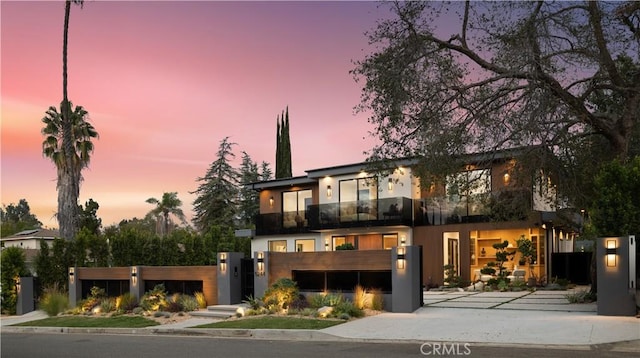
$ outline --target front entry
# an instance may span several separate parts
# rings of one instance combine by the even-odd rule
[[[443,232],[443,257],[444,259],[443,266],[451,265],[456,274],[460,276],[460,261],[459,238],[459,232]],[[445,279],[446,277],[446,269],[445,271]]]

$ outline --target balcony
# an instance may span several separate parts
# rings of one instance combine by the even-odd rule
[[[399,225],[412,226],[412,201],[408,198],[398,197],[373,200],[364,200],[349,202],[315,205],[310,205],[308,211],[262,214],[258,215],[256,221],[256,235],[265,235],[305,233],[315,231],[332,229],[362,227]]]
[[[390,198],[371,200],[363,200],[357,201],[315,205],[310,206],[310,213],[314,213],[310,217],[309,224],[312,230],[321,230],[345,228],[401,225],[412,226],[412,203],[411,199],[402,197]]]
[[[531,191],[526,190],[505,190],[490,194],[478,195],[471,197],[437,197],[412,200],[404,197],[313,205],[306,211],[265,214],[258,215],[256,219],[256,235],[294,234],[334,229],[400,225],[411,226],[440,225],[466,223],[512,221],[525,220],[532,209]]]
[[[527,190],[505,190],[487,194],[458,197],[437,197],[415,200],[414,207],[414,226],[435,225],[441,225],[463,223],[492,222],[525,220],[532,209],[531,192]]]

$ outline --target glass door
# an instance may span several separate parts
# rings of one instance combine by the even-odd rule
[[[445,266],[450,265],[453,269],[456,275],[460,275],[460,267],[459,236],[459,232],[445,232],[443,235],[443,256],[444,260],[443,265]],[[446,272],[445,277],[446,279]]]

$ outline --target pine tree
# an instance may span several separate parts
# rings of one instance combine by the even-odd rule
[[[198,195],[193,204],[195,214],[193,220],[196,227],[202,232],[208,232],[211,227],[215,225],[226,227],[234,227],[234,222],[237,213],[238,181],[239,175],[236,169],[231,166],[230,162],[235,156],[232,151],[232,147],[237,143],[230,143],[227,136],[221,142],[217,154],[217,159],[211,164],[204,177],[198,178],[197,181],[201,183],[196,191],[191,193]]]
[[[258,193],[254,190],[246,186],[246,184],[256,182],[260,180],[260,176],[257,163],[253,162],[249,155],[243,151],[242,162],[240,170],[241,181],[239,207],[239,228],[249,228],[254,221],[255,216],[259,213],[259,202]]]
[[[265,181],[273,179],[273,173],[270,167],[269,168],[269,163],[265,161],[264,160],[261,164],[260,169],[260,181]]]

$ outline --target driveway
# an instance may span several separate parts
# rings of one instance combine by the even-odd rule
[[[458,291],[424,291],[423,298],[425,307],[454,308],[494,309],[517,310],[554,311],[581,312],[597,312],[597,305],[595,302],[591,303],[570,303],[566,296],[568,294],[584,290],[588,290],[588,287],[578,287],[570,290],[545,290],[510,292],[480,292]]]

